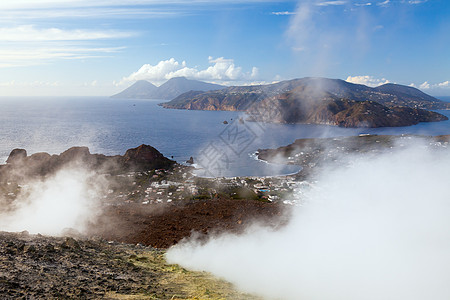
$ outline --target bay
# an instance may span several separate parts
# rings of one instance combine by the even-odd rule
[[[48,97],[12,98],[0,97],[0,163],[4,163],[13,148],[25,148],[29,153],[44,152],[58,154],[74,146],[88,146],[92,153],[102,153],[108,155],[124,154],[127,149],[143,144],[150,144],[166,156],[182,163],[193,156],[198,166],[211,170],[210,174],[214,176],[269,176],[294,173],[300,169],[296,166],[289,166],[268,164],[255,160],[253,155],[259,148],[273,148],[289,144],[299,138],[351,136],[365,133],[378,134],[414,134],[429,135],[450,134],[450,121],[426,123],[405,127],[367,129],[363,128],[353,129],[322,125],[288,124],[274,124],[245,122],[245,114],[241,112],[215,111],[198,111],[165,109],[158,105],[162,100],[113,99],[105,97]],[[450,111],[439,111],[449,117]],[[222,163],[216,165],[218,157]]]

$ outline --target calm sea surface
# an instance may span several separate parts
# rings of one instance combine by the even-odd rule
[[[349,136],[363,133],[384,134],[398,134],[405,133],[431,135],[450,134],[450,121],[431,123],[424,123],[408,127],[372,129],[349,129],[320,125],[304,125],[264,124],[238,121],[245,114],[237,112],[205,111],[193,111],[165,109],[156,104],[163,102],[158,100],[121,100],[102,97],[61,98],[11,98],[1,97],[0,102],[0,163],[4,163],[11,150],[15,148],[25,148],[29,153],[44,152],[58,154],[73,146],[88,146],[92,153],[102,153],[108,155],[122,154],[128,149],[143,144],[149,144],[156,148],[166,156],[182,163],[192,156],[208,168],[214,169],[218,159],[222,162],[220,176],[237,176],[289,174],[298,171],[298,166],[276,166],[257,161],[251,156],[258,148],[271,148],[289,144],[299,138]],[[439,111],[449,117],[450,111]],[[450,101],[449,97],[441,97],[442,100]]]

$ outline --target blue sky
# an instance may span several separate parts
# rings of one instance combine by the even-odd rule
[[[412,85],[434,95],[450,95],[450,0],[309,0],[291,1],[249,0],[202,0],[194,1],[172,0],[1,0],[0,5],[0,96],[65,95],[110,95],[124,89],[136,80],[145,79],[159,85],[171,77],[180,76],[229,85],[273,82],[279,80],[312,76],[338,78],[374,86],[387,82]]]

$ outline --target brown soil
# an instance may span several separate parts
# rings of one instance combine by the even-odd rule
[[[90,234],[100,236],[105,239],[134,244],[138,243],[157,248],[167,248],[177,243],[182,239],[189,236],[194,232],[206,235],[213,233],[228,232],[238,233],[243,231],[247,226],[256,221],[263,225],[273,227],[281,226],[287,222],[288,217],[283,205],[270,203],[266,203],[254,200],[239,200],[217,199],[213,200],[192,202],[181,205],[125,205],[106,209],[99,222],[93,226]]]

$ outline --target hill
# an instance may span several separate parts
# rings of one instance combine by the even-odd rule
[[[205,91],[222,89],[224,86],[204,82],[195,80],[191,80],[184,77],[177,77],[169,80],[160,86],[158,87],[145,80],[138,81],[134,84],[120,93],[112,96],[112,98],[120,98],[143,99],[159,99],[170,100],[182,94],[193,90],[198,91]]]
[[[297,123],[333,125],[343,127],[389,127],[408,126],[417,124],[421,122],[430,122],[447,120],[446,117],[438,113],[422,109],[396,106],[389,107],[374,101],[358,101],[340,98],[328,93],[323,93],[318,102],[312,95],[303,93],[297,88],[289,92],[265,99],[252,106],[248,111],[251,116],[251,120],[257,121],[279,123]]]
[[[396,106],[405,106],[413,108],[434,109],[450,109],[450,104],[437,99],[424,93],[417,89],[406,86],[394,84],[387,84],[374,88],[359,84],[354,84],[338,79],[319,78],[305,77],[307,78],[295,79],[266,85],[244,86],[238,86],[230,87],[217,91],[210,91],[192,94],[185,93],[162,105],[167,108],[211,110],[240,110],[245,111],[252,105],[269,97],[277,96],[295,89],[301,98],[309,98],[315,100],[321,100],[324,95],[331,95],[337,98],[347,99],[357,101],[365,101],[369,100],[378,102],[389,107]]]
[[[221,90],[204,92],[190,92],[183,94],[168,102],[160,105],[167,108],[202,110],[216,110],[245,111],[251,115],[251,120],[281,123],[306,123],[335,125],[345,127],[388,127],[413,125],[422,122],[426,122],[447,120],[446,116],[423,109],[450,109],[450,104],[439,100],[411,87],[393,84],[389,84],[374,88],[363,85],[350,83],[339,79],[309,78],[295,79],[267,85],[230,87]]]

